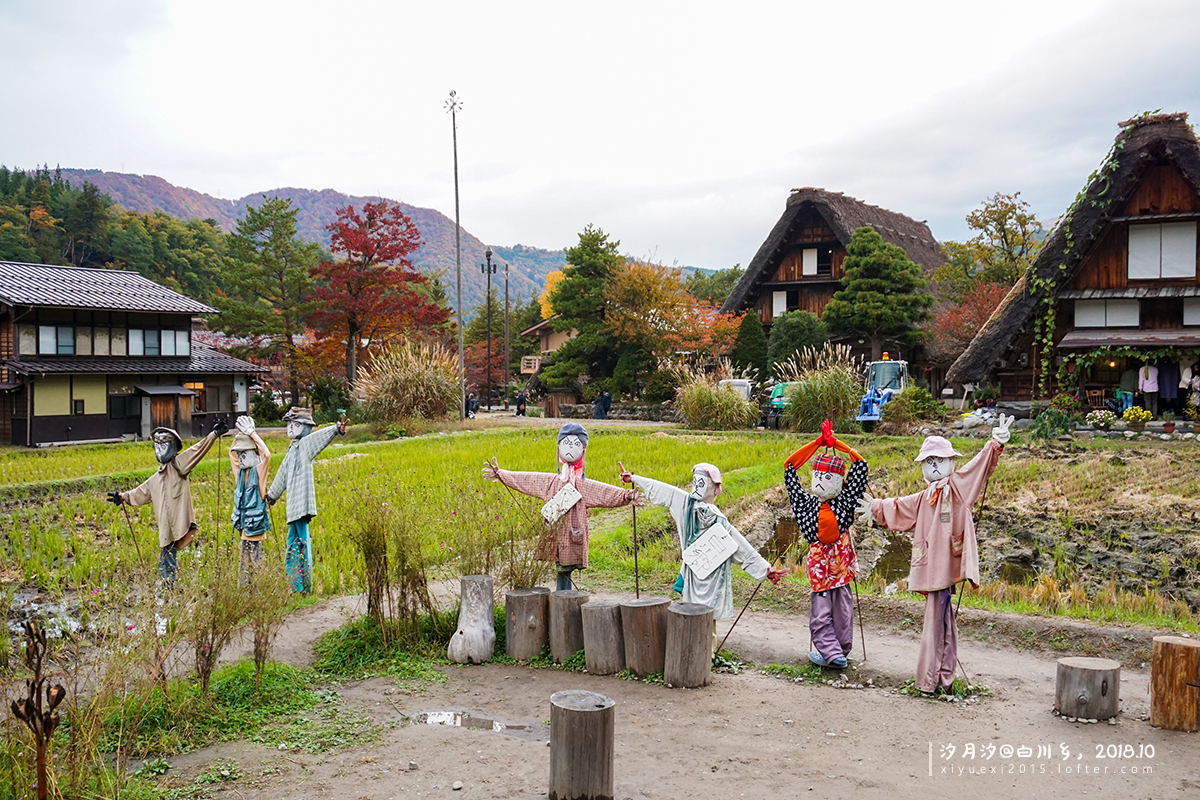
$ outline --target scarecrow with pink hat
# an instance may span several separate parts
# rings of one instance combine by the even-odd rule
[[[697,603],[714,609],[714,621],[733,618],[732,563],[738,563],[747,574],[760,583],[767,578],[775,585],[787,572],[773,569],[733,525],[713,502],[722,489],[722,476],[715,464],[699,463],[693,467],[690,491],[667,483],[631,473],[620,464],[622,482],[631,483],[643,492],[647,502],[667,508],[676,524],[683,553],[683,563],[677,587],[684,603]]]
[[[858,560],[850,534],[858,502],[865,495],[868,479],[868,464],[859,454],[834,436],[831,423],[825,420],[821,435],[792,454],[785,462],[785,484],[788,490],[798,530],[809,544],[806,563],[812,593],[810,620],[810,630],[813,648],[809,655],[810,661],[822,667],[845,668],[853,643],[854,598],[850,585],[859,572]],[[806,491],[801,485],[797,469],[807,463],[821,447],[827,449],[813,463],[810,490]],[[851,461],[848,475],[844,459],[829,453],[829,449],[845,452]]]
[[[1014,417],[1001,415],[992,435],[978,454],[960,468],[956,468],[956,459],[962,456],[947,439],[939,436],[927,436],[915,461],[920,463],[927,486],[922,491],[905,497],[878,499],[867,495],[860,501],[858,510],[864,521],[873,521],[894,531],[913,532],[913,545],[908,589],[926,594],[924,622],[915,683],[921,692],[931,695],[937,688],[948,689],[952,684],[957,661],[957,626],[951,603],[957,584],[964,580],[979,585],[979,557],[972,508],[982,492],[1011,434],[1009,430]]]

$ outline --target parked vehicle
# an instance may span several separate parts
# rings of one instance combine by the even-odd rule
[[[856,419],[868,428],[882,419],[884,406],[898,394],[912,384],[906,361],[889,359],[888,353],[883,353],[882,360],[871,362],[867,365],[865,381],[866,390],[860,404],[860,409]]]
[[[768,400],[763,427],[778,429],[786,426],[786,419],[789,402],[787,395],[789,389],[796,382],[780,382],[773,387]]]

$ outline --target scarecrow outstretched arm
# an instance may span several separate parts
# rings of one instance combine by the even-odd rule
[[[915,530],[918,516],[925,491],[898,498],[877,498],[871,501],[871,513],[877,523],[893,531],[907,532]]]
[[[612,508],[626,505],[633,501],[636,495],[636,489],[624,489],[598,481],[585,479],[578,482],[577,487],[580,491],[585,505],[589,508]]]
[[[195,444],[177,454],[174,460],[175,466],[181,475],[188,476],[192,470],[204,457],[217,439],[216,431],[210,433]]]
[[[121,500],[128,505],[139,506],[151,502],[152,498],[149,487],[150,482],[154,479],[154,474],[149,479],[133,489],[120,494]]]
[[[969,505],[973,505],[977,500],[985,484],[997,465],[1003,446],[993,438],[989,438],[976,456],[954,472],[951,479],[960,497]]]
[[[800,448],[785,460],[785,464],[790,465],[794,468],[798,469],[809,461],[816,452],[822,446],[822,436],[818,438]]]
[[[497,473],[498,480],[506,486],[521,493],[546,501],[550,501],[559,487],[554,487],[550,480],[554,477],[552,473],[529,472],[522,472],[499,469]],[[547,487],[552,487],[554,491],[548,492]]]
[[[633,475],[633,484],[644,493],[647,501],[651,504],[666,507],[677,517],[682,514],[688,495],[685,491],[675,486],[643,476]]]

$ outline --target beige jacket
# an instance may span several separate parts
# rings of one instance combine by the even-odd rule
[[[190,490],[189,475],[218,438],[213,431],[192,446],[180,452],[170,462],[161,465],[155,473],[138,487],[120,494],[123,502],[136,506],[153,503],[159,530],[159,547],[167,547],[185,537],[195,524],[195,517]]]

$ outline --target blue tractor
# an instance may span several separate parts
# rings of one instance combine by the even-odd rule
[[[864,428],[869,430],[874,424],[882,419],[884,406],[911,384],[907,362],[902,360],[890,360],[887,353],[883,353],[882,360],[868,363],[866,373],[866,391],[862,398],[856,419],[864,424]]]

